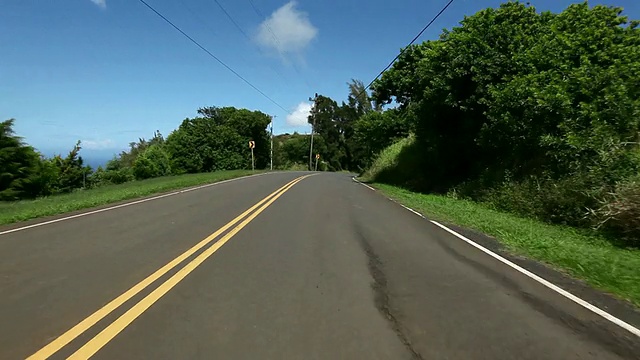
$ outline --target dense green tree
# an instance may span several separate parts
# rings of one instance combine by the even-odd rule
[[[144,152],[137,157],[133,167],[133,172],[137,180],[138,179],[144,179],[162,176],[166,176],[171,174],[171,160],[161,144],[152,144]]]
[[[52,158],[52,163],[58,167],[58,177],[56,187],[58,192],[65,193],[73,191],[75,189],[86,187],[86,180],[91,176],[92,170],[90,166],[84,166],[84,162],[79,153],[81,149],[81,143],[79,140],[65,158],[62,158],[61,155],[57,155]]]
[[[587,208],[596,204],[596,199],[619,182],[640,171],[639,140],[640,118],[640,36],[637,22],[631,22],[621,14],[620,8],[575,3],[559,14],[536,12],[535,8],[516,2],[508,2],[495,9],[486,9],[464,19],[459,27],[443,32],[440,39],[410,46],[372,88],[376,104],[398,103],[400,110],[411,120],[417,136],[416,151],[420,151],[424,164],[416,173],[422,190],[446,191],[456,186],[471,196],[481,197],[493,188],[516,196],[496,196],[498,206],[508,206],[508,199],[521,198],[523,205],[540,204],[535,214],[548,220],[573,223],[582,221]]]
[[[254,112],[232,108],[207,108],[199,110],[201,114],[207,116],[190,119],[185,119],[178,129],[173,132],[167,137],[165,145],[173,163],[172,168],[179,172],[205,172],[219,170],[250,168],[251,154],[248,145],[249,140],[255,141],[256,145],[254,152],[257,168],[265,167],[269,158],[269,146],[266,128],[270,121],[268,116],[260,112]]]
[[[312,101],[314,102],[308,118],[308,123],[312,125],[318,135],[323,139],[326,145],[326,150],[325,161],[327,161],[331,170],[341,170],[346,167],[346,153],[344,145],[344,109],[338,105],[336,101],[328,97],[321,95],[317,95]]]
[[[343,102],[341,104],[330,98],[322,95],[318,95],[310,100],[313,104],[308,123],[315,127],[315,133],[324,141],[326,148],[325,160],[330,170],[340,170],[345,169],[362,170],[368,160],[367,149],[363,148],[365,144],[358,142],[355,126],[358,119],[374,111],[381,111],[381,106],[373,104],[369,95],[365,90],[365,86],[361,81],[353,79],[347,83],[349,91],[347,103]]]
[[[439,40],[410,47],[373,87],[376,102],[383,104],[396,100],[402,109],[413,114],[418,139],[429,161],[431,188],[443,190],[458,183],[481,176],[490,183],[502,182],[506,177],[523,179],[531,175],[561,177],[576,173],[605,171],[597,177],[606,178],[619,172],[623,177],[636,170],[630,150],[637,137],[638,103],[639,34],[635,24],[620,16],[620,9],[598,6],[591,8],[585,3],[572,5],[560,14],[537,13],[534,8],[517,2],[509,2],[496,9],[487,9],[464,19],[462,26],[444,32]]]
[[[299,167],[308,168],[309,164],[310,135],[306,135],[296,133],[292,134],[287,134],[276,136],[274,140],[274,168],[280,169],[299,168]],[[320,136],[314,136],[314,154],[320,154],[323,161],[326,156],[326,145],[324,139]]]
[[[253,111],[246,109],[239,109],[232,107],[207,107],[198,109],[199,114],[204,117],[212,120],[214,124],[225,126],[235,131],[238,135],[244,139],[246,148],[242,155],[246,153],[250,154],[248,147],[248,141],[252,139],[255,143],[254,153],[257,168],[264,168],[269,164],[270,156],[270,137],[267,128],[271,121],[271,117],[259,111]]]
[[[356,153],[355,158],[361,161],[361,167],[369,165],[370,161],[382,150],[398,140],[409,135],[410,129],[409,124],[401,112],[395,109],[392,109],[382,112],[371,111],[361,116],[354,124],[353,142],[355,145]]]
[[[362,115],[373,110],[380,111],[381,107],[373,103],[371,98],[365,88],[367,88],[362,81],[355,79],[351,79],[351,81],[347,83],[349,91],[348,98],[348,106],[355,110],[358,116]]]
[[[21,138],[15,135],[13,129],[14,119],[10,119],[0,123],[0,200],[15,200],[24,197],[29,197],[35,195],[32,188],[33,176],[37,174],[39,158],[39,156],[33,148],[23,143]]]
[[[37,163],[34,173],[29,178],[25,186],[26,193],[24,197],[31,198],[53,195],[59,192],[59,183],[60,169],[55,162],[53,158],[48,159],[41,155]]]

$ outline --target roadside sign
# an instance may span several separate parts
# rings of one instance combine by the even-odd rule
[[[320,158],[320,154],[316,154],[316,159],[319,159]]]
[[[251,140],[249,142],[249,147],[251,150],[251,160],[252,170],[255,170],[254,150],[255,146],[255,141]]]

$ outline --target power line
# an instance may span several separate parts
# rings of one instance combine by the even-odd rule
[[[181,29],[150,5],[144,0],[138,0],[143,4],[179,32],[214,59],[239,78],[267,99],[288,114],[288,110],[281,105],[266,94],[242,76],[221,60],[199,43]]]
[[[264,18],[264,16],[261,11],[260,11],[252,0],[248,0],[250,4],[256,13],[259,17]]]
[[[238,23],[218,0],[213,0],[227,17],[234,25],[237,29],[239,31],[240,31],[249,42],[250,43],[252,43],[252,41],[248,34],[246,33]],[[274,66],[269,65],[270,69],[276,73],[284,82],[288,81],[278,70],[273,67]]]
[[[283,56],[280,49],[281,45],[279,40],[278,38],[272,30],[267,20],[264,24],[271,35],[273,39],[276,44],[278,50],[281,54]],[[264,15],[255,4],[252,0],[248,0],[251,5],[251,6],[259,17],[266,20],[266,18]]]
[[[235,26],[244,36],[247,40],[251,41],[250,37],[247,34],[239,25],[218,0],[214,0],[214,1],[219,7],[227,17]]]
[[[179,0],[182,4],[188,11],[192,16],[205,25],[208,29],[214,36],[218,35],[216,30],[215,30],[210,26],[209,22],[205,21],[189,6],[187,4],[184,0]]]
[[[402,49],[398,55],[373,79],[357,96],[357,98],[360,98],[380,76],[394,64],[394,63],[407,49],[410,46],[430,27],[447,9],[453,2],[455,0],[449,0],[447,4],[443,7],[429,23],[425,26],[422,29],[411,41],[406,47]]]

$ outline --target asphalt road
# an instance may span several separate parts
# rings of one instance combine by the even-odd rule
[[[342,174],[316,174],[289,185],[241,219],[232,220],[284,185],[306,173],[277,173],[239,180],[139,204],[12,233],[0,235],[0,359],[46,358],[145,359],[618,359],[640,357],[638,338],[481,252]]]

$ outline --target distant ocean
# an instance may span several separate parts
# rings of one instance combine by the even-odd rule
[[[112,159],[112,157],[108,158],[104,158],[88,157],[87,158],[83,157],[83,161],[85,165],[91,166],[94,170],[101,166],[104,168],[108,161]]]

